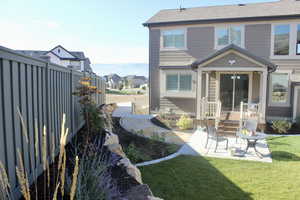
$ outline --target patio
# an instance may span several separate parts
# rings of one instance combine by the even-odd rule
[[[271,163],[272,161],[271,155],[267,143],[265,139],[257,141],[256,150],[264,156],[260,158],[255,152],[254,149],[250,147],[246,153],[239,156],[235,156],[231,155],[231,149],[236,148],[241,150],[245,150],[247,146],[246,140],[238,139],[236,143],[236,137],[227,137],[228,141],[228,150],[226,150],[226,141],[219,142],[218,147],[216,153],[215,150],[216,141],[210,139],[208,143],[207,148],[205,148],[207,138],[207,134],[204,130],[199,128],[192,136],[189,141],[189,142],[184,145],[180,150],[180,154],[185,155],[199,155],[209,157],[222,158],[229,159],[246,160],[263,162],[267,162]]]

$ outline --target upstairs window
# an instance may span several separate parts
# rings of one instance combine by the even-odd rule
[[[181,49],[185,48],[185,30],[179,29],[177,30],[167,30],[162,32],[162,33],[163,45],[162,43],[163,48],[168,49]]]
[[[224,27],[216,28],[216,48],[218,48],[218,49],[226,46],[230,44],[234,44],[240,46],[244,46],[242,45],[243,31],[243,26],[230,26],[228,27]]]
[[[289,55],[290,51],[290,44],[289,46],[290,40],[290,25],[286,24],[284,25],[275,25],[274,28],[274,55]]]
[[[192,89],[192,75],[190,74],[167,74],[166,77],[166,90],[169,91],[191,91]]]

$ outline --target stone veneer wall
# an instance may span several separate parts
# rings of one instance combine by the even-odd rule
[[[103,177],[102,184],[104,185],[100,186],[104,189],[106,195],[106,199],[111,200],[162,200],[153,196],[151,190],[147,184],[143,184],[140,171],[135,165],[133,165],[124,152],[121,145],[120,145],[118,136],[110,131],[105,130],[102,139],[103,147],[103,151],[107,165],[107,168]],[[102,105],[100,108],[102,109],[107,121],[111,120],[111,115],[113,108],[111,108],[111,105]]]

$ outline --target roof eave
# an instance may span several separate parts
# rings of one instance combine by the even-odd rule
[[[151,27],[167,25],[187,25],[200,23],[204,24],[220,22],[235,22],[254,21],[270,20],[279,19],[298,19],[300,16],[300,14],[295,14],[291,15],[285,15],[267,16],[247,17],[233,18],[229,18],[209,19],[205,19],[189,20],[175,21],[155,22],[147,22],[143,23],[143,26],[147,27]]]

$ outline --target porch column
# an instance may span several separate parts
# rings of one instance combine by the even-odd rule
[[[267,70],[264,70],[260,75],[260,104],[261,114],[260,123],[266,123],[266,104],[268,92],[267,91],[267,84],[268,84],[267,80],[268,74]]]
[[[196,103],[197,107],[197,115],[196,115],[198,120],[202,119],[201,118],[201,106],[202,90],[202,70],[198,68],[197,79],[197,95],[196,99],[197,105]]]

